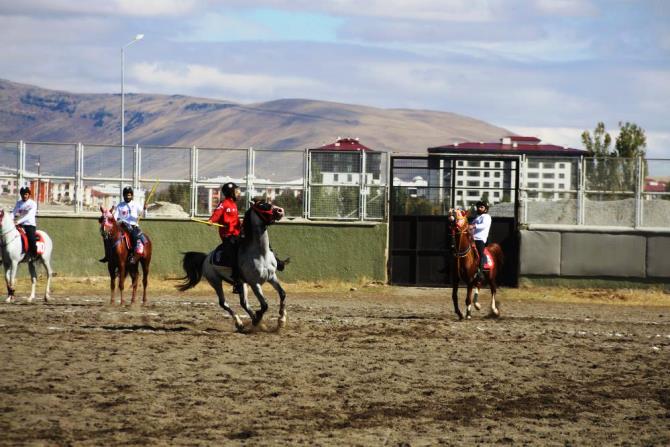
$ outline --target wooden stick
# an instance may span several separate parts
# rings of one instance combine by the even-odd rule
[[[146,207],[148,204],[154,193],[159,182],[159,180],[157,180],[153,186],[151,190],[149,195],[145,199],[143,207],[143,213],[146,213]],[[139,225],[140,218],[141,220],[142,215],[141,214],[138,218],[137,222]]]
[[[213,223],[206,220],[199,219],[192,217],[191,220],[195,222],[204,224],[212,226],[223,227],[225,226],[217,223]]]

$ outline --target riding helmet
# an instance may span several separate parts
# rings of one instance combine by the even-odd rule
[[[480,208],[478,207],[483,206],[488,212],[489,207],[488,203],[480,200],[476,204],[476,208]]]
[[[229,183],[224,184],[221,189],[222,194],[226,197],[233,198],[235,198],[235,190],[239,188],[239,186],[233,182],[229,182]]]
[[[128,186],[123,188],[123,195],[125,196],[127,193],[134,194],[132,187]]]
[[[30,188],[26,186],[27,187],[24,187],[20,188],[20,195],[22,196],[26,193],[31,194],[31,192]]]

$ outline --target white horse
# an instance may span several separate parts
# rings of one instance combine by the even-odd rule
[[[2,250],[2,260],[5,271],[5,276],[7,287],[8,296],[5,302],[9,303],[15,300],[15,281],[19,263],[25,261],[26,254],[22,252],[22,244],[20,232],[15,226],[13,213],[0,209],[1,228],[0,243]],[[47,275],[47,280],[44,301],[47,302],[50,297],[50,286],[52,274],[52,270],[50,262],[53,246],[52,240],[45,231],[38,230],[36,233],[40,235],[43,240],[44,246],[43,253],[34,260],[30,259],[27,261],[32,283],[31,295],[28,299],[30,303],[35,297],[37,274],[34,262],[38,259],[45,268]]]
[[[287,317],[285,305],[286,294],[276,277],[277,261],[271,249],[267,230],[267,226],[281,219],[284,214],[284,210],[269,203],[261,202],[252,205],[245,214],[243,223],[244,227],[244,236],[241,240],[238,255],[238,264],[242,281],[250,286],[260,303],[261,307],[256,313],[250,308],[247,299],[247,290],[244,284],[240,295],[240,304],[251,318],[253,325],[259,324],[268,308],[267,302],[262,292],[261,286],[266,282],[270,283],[279,294],[280,304],[278,326],[282,327],[286,322]],[[222,281],[232,283],[231,267],[218,266],[214,264],[213,259],[216,249],[208,254],[197,252],[188,252],[184,254],[183,265],[186,275],[183,279],[183,283],[177,286],[178,290],[185,291],[197,285],[203,276],[215,290],[219,301],[219,305],[233,317],[238,331],[242,331],[244,327],[242,320],[227,303],[224,296]]]

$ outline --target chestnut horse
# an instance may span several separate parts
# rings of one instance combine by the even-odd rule
[[[108,210],[101,206],[100,210],[102,214],[99,220],[100,224],[101,232],[108,241],[104,242],[112,244],[108,261],[108,268],[110,279],[110,285],[111,293],[110,304],[115,304],[115,286],[117,276],[121,305],[125,304],[123,295],[125,278],[127,274],[130,274],[132,281],[132,293],[131,304],[135,304],[138,282],[138,277],[139,269],[138,264],[142,264],[143,278],[143,283],[142,304],[146,306],[147,302],[146,288],[147,290],[149,270],[152,253],[152,244],[148,237],[145,233],[144,252],[136,263],[131,263],[129,258],[132,251],[129,247],[131,240],[130,236],[118,223],[113,215],[114,207]]]
[[[448,214],[448,224],[450,232],[454,261],[451,269],[452,297],[455,311],[460,320],[464,318],[458,304],[458,292],[459,282],[463,281],[467,286],[466,307],[465,319],[471,319],[472,301],[478,311],[481,307],[478,302],[479,289],[483,283],[476,276],[479,264],[479,257],[470,232],[466,212],[459,209],[451,209]],[[498,273],[502,267],[503,261],[503,253],[499,244],[491,243],[485,247],[493,259],[493,266],[489,269],[485,268],[483,273],[489,284],[491,292],[491,315],[496,317],[500,315],[495,298],[497,288],[496,279]],[[471,298],[475,289],[474,300]]]

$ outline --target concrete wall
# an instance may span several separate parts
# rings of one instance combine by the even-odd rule
[[[665,280],[670,278],[670,232],[656,232],[627,230],[621,231],[602,229],[593,229],[558,228],[543,230],[521,230],[520,275],[562,276],[569,277],[603,277]]]
[[[291,261],[285,272],[281,272],[281,278],[290,282],[296,281],[337,280],[353,282],[366,278],[370,280],[386,281],[386,262],[387,224],[330,224],[281,222],[270,227],[270,238],[272,246],[280,258],[290,257]],[[107,276],[106,265],[97,261],[103,254],[102,240],[99,231],[99,225],[96,218],[50,217],[38,217],[38,228],[47,232],[54,241],[53,267],[58,274],[64,276]],[[183,275],[181,268],[182,251],[210,251],[220,242],[216,228],[189,221],[146,220],[140,223],[143,231],[151,237],[153,245],[152,276],[161,277],[174,277]],[[27,276],[27,269],[20,268],[19,274]]]

